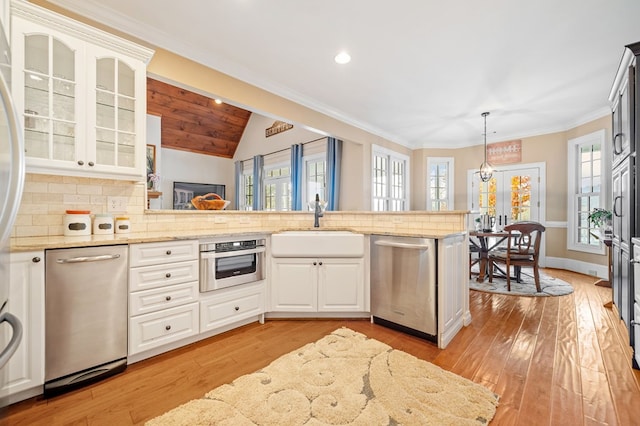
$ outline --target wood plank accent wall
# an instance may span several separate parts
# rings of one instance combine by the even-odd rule
[[[162,147],[227,158],[233,157],[252,112],[225,103],[217,104],[211,98],[147,77],[147,113],[162,116],[161,143]]]

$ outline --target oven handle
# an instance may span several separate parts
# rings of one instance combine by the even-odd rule
[[[239,250],[227,252],[223,252],[219,253],[211,251],[211,252],[200,252],[201,259],[206,259],[221,258],[237,256],[243,255],[263,253],[265,252],[265,247],[261,246],[262,247],[257,247],[253,249],[243,250]]]

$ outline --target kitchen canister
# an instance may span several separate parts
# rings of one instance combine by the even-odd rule
[[[122,234],[129,233],[131,225],[130,226],[130,221],[129,217],[123,216],[119,217],[117,217],[115,223],[115,232],[118,234]]]
[[[91,235],[91,220],[90,211],[82,210],[67,210],[63,220],[64,232],[64,236],[82,236]]]
[[[93,225],[93,235],[108,235],[114,233],[114,220],[111,214],[96,214],[94,218]]]

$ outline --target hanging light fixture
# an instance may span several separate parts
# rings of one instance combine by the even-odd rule
[[[491,165],[487,160],[487,143],[486,136],[487,138],[486,121],[486,117],[491,113],[487,112],[484,112],[481,114],[484,119],[484,134],[483,132],[484,140],[484,162],[481,164],[479,173],[481,181],[486,182],[490,180],[492,176],[493,171],[493,167]]]

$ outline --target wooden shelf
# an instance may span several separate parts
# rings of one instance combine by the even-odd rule
[[[147,208],[150,208],[150,200],[153,199],[160,198],[158,197],[162,196],[162,192],[154,191],[149,191],[148,189],[147,194]]]

